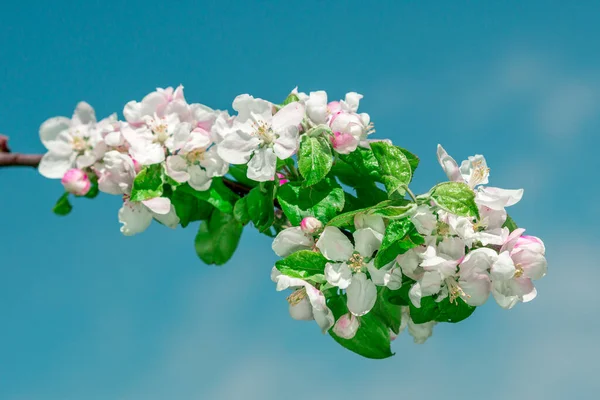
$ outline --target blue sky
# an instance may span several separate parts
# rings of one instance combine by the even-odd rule
[[[62,190],[60,182],[46,180],[30,169],[0,169],[2,219],[0,253],[0,399],[215,399],[388,398],[459,398],[593,399],[600,388],[596,375],[600,332],[596,230],[599,218],[596,150],[600,135],[600,33],[597,22],[598,2],[403,2],[244,2],[240,1],[138,2],[16,2],[3,5],[0,17],[0,132],[9,135],[14,151],[41,152],[37,129],[48,116],[70,115],[78,100],[89,101],[100,116],[122,111],[123,105],[159,87],[185,85],[188,100],[228,109],[234,96],[245,92],[277,102],[297,85],[304,91],[324,89],[337,98],[352,90],[365,94],[360,110],[370,114],[379,135],[417,153],[422,159],[413,188],[421,193],[445,178],[435,159],[435,146],[440,142],[458,159],[483,152],[491,168],[491,183],[497,187],[525,188],[525,199],[510,211],[519,224],[546,241],[550,273],[538,283],[538,299],[505,312],[491,301],[462,324],[437,326],[428,343],[415,346],[407,335],[394,342],[395,357],[382,361],[365,360],[340,348],[313,323],[291,321],[283,294],[275,292],[268,275],[275,259],[269,239],[247,229],[235,257],[223,268],[204,266],[193,253],[195,226],[171,231],[156,224],[140,236],[122,237],[116,217],[121,199],[107,195],[76,201],[74,212],[65,219],[49,212]]]

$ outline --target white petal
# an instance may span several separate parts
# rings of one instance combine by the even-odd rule
[[[494,210],[502,210],[506,207],[511,206],[520,201],[523,195],[523,189],[515,190],[509,190],[491,187],[480,187],[476,194],[476,198],[475,200],[478,205],[486,206]]]
[[[295,126],[289,126],[284,128],[277,132],[278,136],[273,146],[273,149],[276,155],[281,159],[285,159],[290,157],[297,152],[298,148],[298,128]]]
[[[465,279],[470,276],[487,272],[498,259],[498,253],[492,249],[486,248],[481,248],[474,250],[467,254],[462,262],[459,266],[459,272],[461,279]]]
[[[158,221],[164,225],[168,227],[173,229],[177,227],[180,221],[176,213],[174,206],[171,203],[170,210],[165,214],[153,213],[153,217]]]
[[[305,287],[306,292],[311,305],[312,305],[313,310],[312,310],[314,318],[318,325],[320,326],[322,333],[326,333],[333,325],[335,321],[333,314],[326,304],[326,299],[322,292],[317,289],[311,285],[307,283]]]
[[[307,297],[305,297],[296,304],[295,305],[289,304],[289,312],[291,317],[296,320],[313,320],[314,318],[313,313],[313,309]]]
[[[216,176],[224,176],[229,171],[229,166],[218,154],[217,146],[213,146],[205,152],[204,157],[200,162],[200,165],[205,169],[208,176],[212,178]]]
[[[491,267],[490,274],[493,280],[508,280],[512,278],[515,274],[516,270],[514,263],[510,256],[509,252],[505,252],[501,253]]]
[[[448,177],[449,181],[464,182],[464,180],[460,172],[459,167],[456,161],[450,156],[448,154],[442,146],[438,144],[437,152],[438,160],[441,166]]]
[[[71,124],[71,122],[68,118],[64,117],[55,117],[47,120],[41,125],[39,130],[40,138],[42,142],[46,148],[51,149],[51,143],[57,140],[60,133],[68,130]]]
[[[375,251],[379,250],[382,242],[383,236],[382,234],[370,228],[356,230],[353,235],[355,242],[355,250],[359,252],[363,257],[372,257]]]
[[[186,182],[191,178],[188,172],[188,166],[187,162],[185,158],[179,155],[175,155],[167,157],[166,162],[166,172],[169,177],[176,181],[181,183]]]
[[[409,297],[412,303],[415,307],[420,308],[421,306],[421,301],[422,295],[421,286],[419,282],[417,282],[410,288],[409,293]]]
[[[472,276],[466,281],[461,280],[459,283],[460,288],[467,294],[462,298],[466,303],[472,306],[482,306],[487,300],[491,290],[491,282],[489,276],[482,274]]]
[[[163,215],[169,213],[171,208],[171,203],[169,199],[165,197],[156,197],[156,198],[145,200],[141,202],[147,207],[154,213]]]
[[[285,106],[281,109],[273,116],[272,121],[272,128],[275,133],[278,134],[283,131],[288,129],[288,127],[298,127],[301,123],[303,119],[305,114],[305,110],[304,105],[298,102],[292,102]]]
[[[420,282],[421,296],[427,296],[439,293],[441,288],[442,278],[438,272],[434,272],[426,271],[423,276]]]
[[[152,220],[152,215],[148,209],[140,202],[132,202],[126,201],[123,205],[118,214],[119,222],[123,224],[120,230],[124,235],[129,236],[142,232],[148,228]]]
[[[273,251],[280,257],[285,257],[299,250],[310,250],[314,245],[314,240],[303,233],[300,227],[291,227],[280,232],[274,240],[272,246]]]
[[[66,156],[60,154],[56,154],[52,152],[47,152],[42,158],[38,167],[40,174],[47,178],[54,179],[58,179],[62,178],[65,173],[72,167],[75,159],[75,154],[70,154]]]
[[[188,182],[191,187],[198,191],[205,191],[209,189],[213,180],[208,176],[206,171],[202,169],[199,165],[193,165],[188,168],[189,175],[190,173],[190,178]]]
[[[259,139],[239,129],[225,137],[218,147],[218,153],[221,158],[227,162],[233,164],[243,164],[247,163],[251,155],[258,147],[260,143]]]
[[[385,234],[385,223],[382,217],[377,215],[368,215],[364,213],[359,213],[355,215],[354,220],[355,227],[358,231],[358,229],[370,228],[379,233]]]
[[[348,238],[336,227],[328,226],[324,230],[316,244],[317,247],[328,260],[337,261],[348,261],[354,252],[354,247]]]
[[[347,297],[347,305],[350,312],[358,317],[366,314],[374,307],[377,297],[377,290],[375,284],[367,278],[366,274],[361,272],[354,274],[350,286],[346,289]]]
[[[265,147],[255,151],[254,155],[248,164],[247,177],[253,180],[261,182],[272,181],[275,174],[277,158],[272,149]]]
[[[325,277],[328,283],[341,289],[346,289],[351,283],[352,277],[352,273],[350,269],[347,264],[343,263],[327,263],[325,269]]]
[[[96,123],[96,117],[94,109],[88,103],[84,102],[78,103],[73,115],[72,119],[73,125],[80,125],[92,123]]]

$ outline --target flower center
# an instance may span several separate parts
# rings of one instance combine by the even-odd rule
[[[524,271],[521,263],[518,263],[516,266],[516,270],[514,276],[515,278],[519,278],[523,276],[524,275]]]
[[[295,291],[289,296],[287,298],[288,303],[293,306],[294,306],[301,302],[307,296],[306,289],[302,288]]]
[[[437,234],[440,236],[448,236],[450,233],[450,227],[447,223],[439,221],[438,220],[437,227]]]
[[[471,175],[469,184],[473,188],[481,183],[488,177],[490,169],[483,166],[483,163],[480,159],[472,163],[473,171]]]
[[[158,119],[148,118],[145,123],[148,125],[155,136],[154,141],[163,144],[167,140],[169,136],[168,129],[168,125],[165,119]]]
[[[262,143],[266,145],[272,144],[276,139],[275,135],[272,130],[271,126],[267,123],[263,121],[259,121],[253,123],[254,128],[257,136],[261,139]]]
[[[450,278],[446,278],[446,284],[448,288],[448,292],[450,301],[450,303],[454,303],[458,304],[457,301],[458,298],[470,298],[471,296],[466,294],[463,290],[454,279]]]
[[[359,272],[361,271],[364,264],[364,259],[360,254],[356,253],[354,253],[350,258],[348,261],[348,266],[355,272]]]
[[[82,153],[81,152],[85,151],[88,146],[87,141],[84,137],[80,136],[73,136],[72,147],[74,151]]]
[[[201,148],[197,149],[195,149],[190,152],[186,154],[186,158],[190,163],[194,164],[198,163],[204,159],[205,155],[205,149]]]

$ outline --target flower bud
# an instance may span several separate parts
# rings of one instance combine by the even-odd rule
[[[305,217],[301,222],[300,226],[302,231],[307,234],[314,234],[321,230],[323,228],[323,224],[317,218],[311,217]]]
[[[281,186],[289,182],[289,181],[284,174],[280,173],[277,173],[277,177],[279,178],[279,185]]]
[[[73,194],[78,196],[82,196],[86,195],[90,191],[91,183],[86,173],[79,169],[69,169],[64,175],[61,181],[66,191]]]
[[[348,154],[355,150],[358,144],[358,141],[351,134],[338,132],[336,131],[331,139],[333,147],[338,153],[343,154]]]
[[[341,316],[336,322],[333,328],[334,333],[338,336],[345,339],[351,339],[355,336],[358,329],[360,325],[359,319],[351,313],[348,313]]]

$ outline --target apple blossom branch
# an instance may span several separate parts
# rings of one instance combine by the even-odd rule
[[[7,167],[24,166],[37,168],[43,155],[41,154],[27,154],[11,152],[8,142],[9,138],[6,136],[0,134],[0,168]],[[237,194],[241,196],[248,194],[251,188],[238,182],[232,181],[226,178],[223,178],[223,183],[230,189]]]

